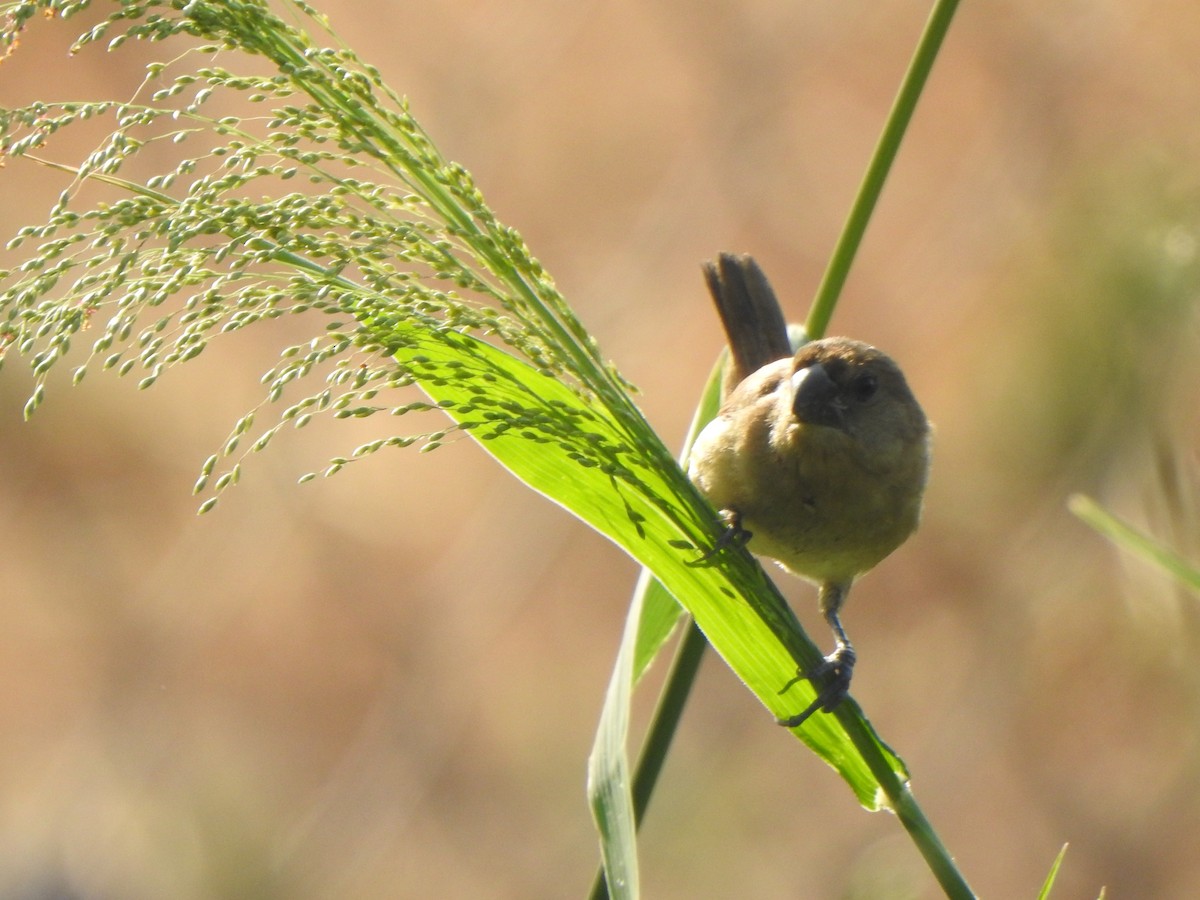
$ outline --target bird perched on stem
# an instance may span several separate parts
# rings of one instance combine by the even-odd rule
[[[819,685],[816,700],[804,711],[779,723],[794,728],[818,710],[832,711],[847,694],[856,655],[839,617],[851,584],[902,544],[917,527],[929,465],[930,427],[899,366],[881,350],[841,336],[812,341],[792,352],[783,315],[765,275],[751,257],[724,254],[705,265],[705,275],[731,348],[720,412],[701,432],[690,451],[689,477],[719,511],[728,529],[721,544],[748,541],[749,550],[775,560],[791,573],[817,583],[820,611],[834,632],[835,648],[816,669],[797,674]]]

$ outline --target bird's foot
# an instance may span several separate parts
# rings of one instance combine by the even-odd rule
[[[817,686],[817,695],[811,704],[796,716],[776,720],[779,725],[789,728],[797,727],[818,711],[832,712],[848,694],[856,657],[853,647],[848,644],[841,644],[818,665],[808,670],[799,670],[795,678],[788,682],[780,692],[785,691],[798,680],[809,680]]]
[[[710,561],[720,553],[727,549],[744,547],[752,537],[752,533],[744,528],[741,523],[741,516],[736,510],[726,509],[721,511],[721,517],[724,528],[721,534],[711,549],[707,551],[691,565],[700,565]]]

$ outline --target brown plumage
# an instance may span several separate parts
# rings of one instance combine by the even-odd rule
[[[848,691],[855,654],[840,621],[840,610],[852,582],[896,549],[917,528],[929,463],[929,425],[897,364],[879,349],[840,336],[807,343],[792,355],[782,314],[767,281],[752,258],[724,255],[706,266],[706,277],[730,344],[733,376],[727,380],[721,413],[701,432],[691,451],[688,474],[733,530],[749,537],[748,549],[776,560],[790,572],[819,584],[820,609],[835,633],[836,646],[819,671],[801,674],[825,682],[811,708],[782,723],[794,727],[818,709],[832,710]]]

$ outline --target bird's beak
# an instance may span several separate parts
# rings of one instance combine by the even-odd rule
[[[798,370],[790,377],[793,392],[792,409],[797,419],[804,423],[832,427],[842,427],[845,408],[838,398],[838,388],[828,375],[823,365],[816,363]]]

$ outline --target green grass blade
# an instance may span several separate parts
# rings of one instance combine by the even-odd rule
[[[639,578],[606,696],[589,762],[588,792],[601,840],[602,870],[591,893],[594,898],[620,895],[631,879],[636,883],[637,862],[635,832],[656,781],[695,672],[695,667],[683,668],[681,677],[687,684],[678,684],[674,669],[661,699],[670,701],[668,710],[660,706],[663,716],[656,715],[637,772],[639,800],[635,801],[629,775],[628,744],[632,688],[656,657],[683,614],[683,609],[649,570],[644,568]],[[714,416],[719,405],[723,360],[713,369],[685,442],[685,456],[702,426]],[[704,645],[702,634],[694,663],[697,667]],[[613,886],[606,894],[606,883]]]
[[[1089,497],[1074,494],[1068,501],[1069,509],[1084,522],[1122,548],[1148,561],[1162,569],[1191,591],[1200,594],[1200,569],[1157,541],[1141,533],[1125,522],[1110,513]]]
[[[633,801],[627,746],[635,653],[645,587],[653,578],[644,570],[629,610],[624,635],[607,691],[594,745],[588,761],[588,796],[599,835],[604,876],[607,883],[607,895],[615,900],[633,900],[640,895],[636,838],[637,819]]]
[[[667,471],[629,453],[605,462],[588,455],[591,447],[614,445],[623,438],[618,426],[567,386],[497,348],[467,336],[400,325],[393,336],[396,360],[412,371],[422,388],[502,463],[526,483],[607,535],[655,574],[669,592],[684,603],[713,646],[776,718],[790,715],[814,699],[813,687],[800,680],[780,694],[799,666],[815,666],[822,657],[758,563],[745,551],[724,553],[709,563],[697,564],[703,548],[716,539],[717,526],[677,515],[665,498],[674,497],[679,506],[708,510],[677,466]],[[841,716],[815,716],[797,731],[800,737],[843,776],[865,807],[878,809],[887,794],[898,796],[905,771],[901,762],[874,735],[851,701],[844,714],[859,723],[849,734]],[[475,407],[480,398],[472,391],[486,383],[489,405],[511,409],[528,427],[498,427]],[[564,452],[546,452],[556,442]],[[881,777],[893,782],[882,791]]]
[[[700,666],[708,648],[707,639],[690,620],[678,647],[642,747],[632,779],[631,791],[618,794],[622,802],[631,801],[631,809],[622,810],[623,817],[631,814],[635,829],[640,826],[662,769]],[[594,880],[590,897],[594,900],[605,900],[609,895],[605,876],[606,868],[603,862]],[[604,743],[603,730],[598,734],[593,757],[614,751],[614,746]],[[620,736],[619,750],[628,770],[626,751],[628,733]],[[626,853],[636,853],[636,844],[623,848]],[[647,570],[643,570],[643,582],[650,577]],[[590,784],[589,789],[594,795],[597,787]]]
[[[1064,844],[1057,855],[1038,895],[1038,900],[1048,900],[1052,889],[1066,854],[1069,844]]]
[[[641,615],[635,636],[636,642],[633,658],[633,677],[636,685],[664,646],[685,612],[675,599],[657,579],[650,578],[643,589],[641,580],[636,590],[642,592]]]

